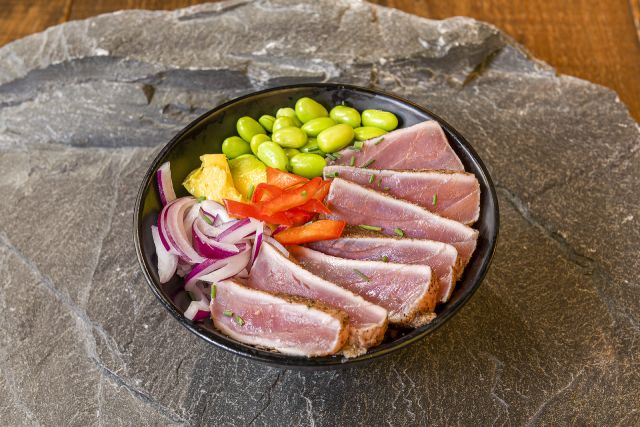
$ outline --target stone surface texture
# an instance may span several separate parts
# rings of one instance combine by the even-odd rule
[[[432,21],[358,1],[281,1],[228,1],[169,12],[129,11],[64,24],[0,48],[0,361],[0,417],[3,425],[430,425],[640,425],[640,129],[616,95],[606,88],[556,73],[490,25],[463,18]],[[137,188],[154,153],[188,122],[220,102],[282,82],[337,81],[384,89],[418,102],[445,118],[468,138],[490,169],[499,192],[502,225],[497,253],[485,282],[465,308],[436,333],[396,355],[361,368],[324,372],[279,370],[237,358],[208,345],[182,328],[151,295],[137,263],[132,240],[132,211]]]

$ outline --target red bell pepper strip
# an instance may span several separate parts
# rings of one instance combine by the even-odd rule
[[[312,219],[315,214],[311,212],[305,211],[299,208],[293,208],[287,211],[281,213],[291,220],[291,225],[300,225],[304,224],[308,222]]]
[[[323,181],[322,185],[316,192],[312,198],[316,199],[321,202],[324,202],[324,200],[328,194],[330,190],[331,182],[331,180],[327,180]]]
[[[303,183],[307,183],[308,179],[301,176],[281,171],[281,170],[269,167],[267,167],[267,183],[278,187],[282,189],[286,189],[296,184]]]
[[[319,176],[311,180],[299,188],[292,190],[287,190],[283,192],[283,194],[267,202],[262,205],[262,212],[267,215],[272,215],[278,212],[283,212],[295,207],[301,206],[309,200],[312,199],[322,184],[322,180]]]
[[[283,190],[276,186],[270,184],[264,183],[260,183],[255,189],[252,196],[252,202],[255,203],[269,201],[282,194]]]
[[[234,201],[232,200],[224,199],[225,208],[230,215],[239,218],[244,218],[251,217],[272,224],[293,225],[294,223],[291,217],[286,215],[284,212],[279,212],[272,215],[267,215],[260,211],[260,204],[252,204]]]
[[[315,198],[312,198],[298,208],[304,211],[318,213],[326,214],[330,214],[332,212],[322,202]]]
[[[277,241],[284,245],[289,245],[300,244],[323,240],[328,240],[335,239],[340,237],[346,225],[345,221],[325,220],[321,220],[295,227],[291,227],[278,233],[274,237]]]

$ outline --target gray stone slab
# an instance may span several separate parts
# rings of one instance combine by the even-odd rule
[[[64,24],[0,48],[0,273],[0,417],[9,425],[159,425],[447,425],[640,424],[640,234],[640,148],[640,129],[615,94],[606,88],[553,72],[492,26],[465,18],[432,21],[357,1],[280,1],[230,1],[168,12],[127,11]],[[496,257],[485,282],[467,306],[437,333],[398,354],[358,369],[309,373],[268,368],[215,349],[188,333],[164,311],[149,292],[136,261],[131,235],[132,210],[136,189],[155,151],[190,120],[221,102],[264,87],[299,81],[341,81],[390,90],[428,107],[462,131],[489,166],[499,191],[502,229]]]

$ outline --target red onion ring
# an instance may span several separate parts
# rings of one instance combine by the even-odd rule
[[[174,190],[169,162],[164,162],[156,172],[156,176],[158,187],[159,195],[163,206],[171,202],[176,199],[176,195]]]

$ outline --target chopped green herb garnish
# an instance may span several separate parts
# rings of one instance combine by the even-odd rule
[[[197,202],[200,203],[206,200],[206,197],[204,196],[199,197],[197,198]]]
[[[216,296],[217,291],[216,286],[216,284],[213,284],[211,288],[211,300],[214,300]]]
[[[359,227],[359,228],[370,231],[382,231],[383,228],[379,226],[374,226],[363,224],[361,224],[357,226]]]
[[[384,141],[384,137],[382,137],[379,139],[375,142],[374,141],[374,145],[378,145],[380,143]]]
[[[255,185],[253,184],[251,184],[249,188],[249,191],[247,197],[250,201],[252,198],[253,194],[255,190]]]
[[[338,152],[334,153],[332,153],[333,157],[337,158],[335,159],[340,159],[342,156],[343,155]]]
[[[364,142],[362,141],[356,141],[355,143],[354,141],[353,147],[356,149],[362,149],[364,146]]]
[[[386,255],[382,257],[382,261],[386,263],[390,261],[389,260],[388,255],[387,257]]]
[[[366,162],[366,163],[361,166],[362,168],[366,168],[373,164],[375,161],[375,159],[370,159],[370,160]]]
[[[213,225],[213,221],[208,215],[204,214],[203,217],[204,221],[208,223],[209,225]]]
[[[370,278],[359,270],[358,269],[354,269],[354,272],[360,276],[363,279],[368,282],[369,280],[370,282]]]
[[[376,177],[376,175],[371,175],[369,178],[368,182],[371,184],[373,183]]]
[[[306,197],[308,193],[307,192],[306,190],[303,191],[299,194],[303,197]]]
[[[355,156],[352,156],[350,160],[350,161],[349,165],[353,167],[355,164]]]
[[[331,160],[335,160],[338,158],[333,154],[331,153],[327,153],[326,155],[326,159],[327,158]]]
[[[434,194],[433,197],[432,202],[433,206],[436,206],[437,202],[437,194]]]
[[[227,309],[223,311],[223,315],[227,317],[231,317],[233,314],[233,312],[232,311]]]
[[[234,319],[238,325],[242,326],[246,323],[245,322],[241,317],[236,315],[234,318]]]
[[[394,231],[395,234],[400,237],[404,237],[404,233],[402,229],[398,228],[395,228]]]
[[[384,187],[383,188],[384,191],[389,191],[390,189],[390,187],[386,186]]]
[[[340,174],[337,172],[330,172],[332,173],[328,173],[324,176],[334,178],[338,176]]]

